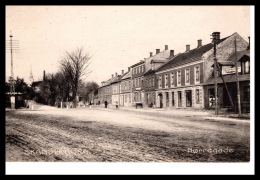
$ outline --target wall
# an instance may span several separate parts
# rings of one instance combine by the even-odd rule
[[[241,51],[246,49],[248,45],[248,44],[239,34],[235,33],[219,44],[217,45],[216,52],[218,61],[226,61],[231,54],[234,53],[235,48],[234,45],[234,41],[236,38],[237,44],[237,51]],[[211,50],[205,53],[203,57],[204,63],[204,82],[205,82],[212,76],[213,68],[210,67],[214,64],[213,55],[213,47]]]

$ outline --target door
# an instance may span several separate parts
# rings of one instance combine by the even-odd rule
[[[178,91],[178,107],[182,107],[182,92],[180,91]]]
[[[159,103],[161,109],[163,106],[163,97],[161,93],[157,96],[159,96],[159,101],[160,105]]]
[[[187,90],[186,93],[186,107],[191,107],[192,105],[192,94],[191,90]]]

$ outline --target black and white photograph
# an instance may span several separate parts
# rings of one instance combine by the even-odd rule
[[[252,53],[254,49],[254,35],[250,25],[252,6],[246,6],[116,6],[97,6],[11,5],[6,5],[5,10],[5,128],[5,164],[10,164],[9,169],[16,163],[32,163],[36,166],[42,163],[55,164],[60,163],[101,164],[107,167],[114,164],[133,165],[146,164],[177,166],[181,164],[205,164],[206,167],[217,162],[219,166],[233,164],[249,164],[254,162],[254,145],[252,141],[254,122],[252,105],[254,82],[254,57]],[[114,175],[117,169],[112,168]],[[107,168],[99,168],[100,172]],[[232,172],[237,168],[229,168]],[[143,172],[149,175],[149,170]]]

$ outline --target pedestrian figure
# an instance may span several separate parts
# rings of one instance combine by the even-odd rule
[[[119,109],[119,105],[117,101],[116,102],[116,109]]]
[[[105,104],[105,108],[107,108],[108,102],[106,101],[103,103]]]

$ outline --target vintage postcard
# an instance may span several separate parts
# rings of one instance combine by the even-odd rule
[[[181,163],[206,163],[208,167],[213,163],[249,163],[253,161],[250,140],[250,128],[253,118],[249,115],[252,110],[250,101],[252,85],[251,78],[254,62],[251,51],[250,6],[16,6],[6,6],[6,60],[5,105],[6,131],[5,138],[6,163],[32,162],[36,164],[44,162],[53,163],[57,162],[70,163],[78,162],[91,163],[153,163],[157,164],[164,163],[177,165]]]

